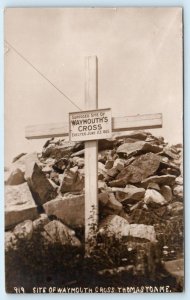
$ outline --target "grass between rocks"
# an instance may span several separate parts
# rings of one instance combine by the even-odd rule
[[[33,287],[49,287],[53,286],[60,287],[88,287],[93,288],[97,286],[106,287],[123,287],[132,286],[139,287],[148,285],[155,286],[169,286],[172,292],[178,292],[182,291],[182,286],[178,281],[163,269],[162,260],[167,260],[176,258],[181,256],[181,246],[183,242],[182,231],[182,220],[177,219],[170,222],[165,222],[155,225],[157,235],[158,243],[154,244],[140,239],[135,239],[119,240],[115,237],[97,237],[93,250],[89,256],[85,256],[85,247],[84,243],[79,247],[64,246],[57,242],[51,244],[46,241],[40,231],[35,231],[31,240],[18,240],[15,248],[8,251],[5,258],[6,264],[6,291],[12,293],[14,287],[24,286],[26,292],[32,292]],[[164,244],[168,246],[167,251],[163,251]],[[83,232],[80,232],[80,239]],[[171,256],[171,248],[173,252]]]

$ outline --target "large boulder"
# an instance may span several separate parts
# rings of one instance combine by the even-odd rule
[[[129,199],[138,201],[143,199],[145,193],[145,189],[143,188],[139,188],[133,185],[129,185],[131,184],[128,185],[127,184],[125,188],[114,188],[113,186],[112,190],[116,195],[116,199],[121,202],[123,203],[127,200],[129,200]]]
[[[9,172],[7,172],[5,180],[5,184],[10,185],[18,185],[23,183],[26,181],[24,177],[25,173],[26,165],[28,162],[39,162],[36,151],[34,153],[19,155],[17,159],[16,157],[13,161],[13,162],[10,167]]]
[[[138,238],[147,240],[152,242],[156,242],[156,234],[153,226],[141,224],[129,224],[126,220],[119,216],[113,215],[114,216],[110,216],[106,217],[100,225],[100,229],[99,230],[100,234],[104,234],[108,236],[116,236],[117,238],[128,237]]]
[[[80,173],[77,166],[74,167],[66,170],[65,170],[62,181],[61,186],[61,190],[60,188],[61,193],[72,192],[82,192],[84,188],[84,178]]]
[[[57,220],[53,220],[44,226],[44,231],[43,235],[49,244],[53,244],[57,243],[64,246],[72,246],[79,247],[81,246],[81,242],[79,240],[75,235],[75,232],[68,227]]]
[[[158,146],[155,146],[149,143],[142,141],[138,141],[134,143],[125,143],[121,145],[117,148],[117,153],[119,154],[123,154],[127,156],[127,157],[130,156],[136,155],[149,152],[156,153],[162,151],[162,148]]]
[[[156,183],[162,185],[168,185],[170,186],[174,184],[176,176],[174,175],[163,175],[157,176],[159,175],[156,175],[152,176],[148,178],[142,180],[141,185],[146,188],[147,188],[150,183]]]
[[[65,197],[61,197],[60,195],[54,199],[48,202],[43,205],[45,212],[48,216],[55,216],[59,219],[65,224],[71,227],[77,227],[84,226],[84,211],[85,213],[84,206],[84,195],[69,195]]]
[[[144,155],[142,155],[137,158],[128,166],[122,170],[116,178],[118,180],[122,179],[123,181],[124,179],[126,183],[138,183],[145,179],[146,178],[152,175],[158,170],[160,163],[160,159],[158,155],[152,153],[148,153]]]
[[[25,220],[24,222],[20,223],[14,227],[13,233],[16,237],[17,239],[22,240],[22,239],[25,240],[31,240],[33,233],[33,222],[30,220]]]
[[[30,190],[27,184],[28,183],[24,183],[16,186],[5,186],[5,228],[8,229],[26,220],[33,220],[37,218],[38,216],[37,207],[35,203]]]
[[[106,208],[106,212],[109,212],[111,214],[119,214],[123,208],[122,204],[118,201],[115,198],[114,194],[113,193],[109,193],[105,192],[99,194],[98,197],[100,204],[100,208],[104,209],[105,210],[104,208]]]
[[[71,154],[79,151],[83,149],[84,148],[84,144],[82,143],[69,142],[63,141],[63,143],[62,141],[55,143],[51,143],[46,147],[44,147],[42,154],[43,157],[46,158],[50,157],[55,159],[58,160],[66,156],[70,156]]]
[[[147,204],[149,206],[153,207],[162,206],[168,204],[168,203],[163,196],[164,195],[162,195],[157,191],[153,189],[147,189],[145,193],[144,200],[145,204]]]
[[[52,200],[53,199],[57,196],[57,192],[56,190],[51,184],[48,180],[46,176],[42,171],[38,165],[38,164],[32,161],[33,162],[27,162],[26,166],[25,177],[26,180],[28,184],[33,195],[34,199],[37,204],[37,205],[41,205],[48,201]]]
[[[17,185],[21,184],[25,182],[24,173],[21,169],[17,168],[15,168],[15,169],[11,171],[11,172],[8,176],[8,177],[5,182],[5,184],[10,185]]]

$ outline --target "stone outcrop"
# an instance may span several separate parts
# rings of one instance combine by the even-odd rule
[[[5,200],[6,198],[5,205],[5,225],[6,229],[10,228],[28,219],[33,220],[37,218],[38,216],[37,207],[34,201],[33,197],[27,184],[28,183],[24,183],[19,185],[13,186],[5,186]]]

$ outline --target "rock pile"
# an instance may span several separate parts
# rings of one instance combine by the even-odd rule
[[[134,239],[145,242],[161,243],[161,247],[168,247],[165,252],[177,251],[164,244],[168,241],[168,229],[170,225],[182,222],[183,216],[183,177],[182,144],[169,146],[162,137],[156,137],[146,132],[135,132],[124,136],[116,136],[110,140],[100,140],[98,152],[98,184],[99,216],[100,221],[99,232],[100,236],[116,235],[128,240]],[[84,144],[51,139],[44,146],[42,153],[23,154],[15,158],[5,180],[5,215],[6,237],[6,249],[16,246],[16,239],[20,236],[31,240],[33,231],[37,228],[43,232],[44,236],[48,236],[51,243],[55,238],[53,233],[58,232],[58,238],[61,244],[69,243],[80,247],[81,243],[75,235],[75,229],[84,227],[84,178],[85,174],[84,163]],[[182,253],[182,246],[178,240],[179,247]],[[183,235],[180,230],[179,235]]]

